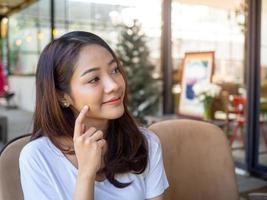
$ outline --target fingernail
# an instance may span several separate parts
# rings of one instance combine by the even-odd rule
[[[86,104],[83,108],[83,111],[87,111],[88,110],[88,106]]]

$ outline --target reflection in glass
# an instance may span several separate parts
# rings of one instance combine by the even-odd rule
[[[200,0],[195,3],[184,0],[172,1],[172,48],[174,75],[173,77],[174,87],[182,86],[182,82],[185,54],[189,52],[202,52],[215,51],[215,56],[214,69],[211,81],[221,87],[221,92],[219,97],[214,98],[210,105],[212,112],[210,122],[222,128],[229,139],[229,145],[231,146],[234,159],[240,162],[245,162],[245,148],[244,144],[245,132],[245,106],[246,102],[244,62],[246,16],[247,8],[244,1],[237,1],[233,4],[223,3],[219,0],[209,1]],[[182,98],[178,101],[179,94],[175,93],[176,104],[176,112],[179,113],[179,103],[181,103]],[[195,70],[193,73],[198,74]]]
[[[100,35],[103,38],[115,49],[120,29],[119,25],[123,23],[131,24],[135,18],[140,21],[143,27],[143,31],[147,37],[147,42],[150,52],[150,60],[156,67],[155,76],[161,77],[160,62],[160,48],[161,26],[161,0],[148,0],[144,1],[138,0],[130,0],[126,1],[122,0],[54,0],[55,8],[55,29],[52,31],[55,39],[67,32],[77,30],[93,32]],[[12,74],[34,74],[35,72],[38,56],[44,47],[50,40],[50,1],[44,0],[39,0],[28,7],[11,16],[9,24],[9,42],[10,54],[9,56],[10,70]],[[147,9],[149,7],[149,13]]]
[[[50,40],[50,15],[49,17],[50,9],[50,1],[44,0],[40,0],[23,10],[9,17],[9,36],[8,40],[9,50],[9,62],[10,70],[11,74],[28,75],[32,75],[35,73],[38,57],[41,51],[44,47]]]

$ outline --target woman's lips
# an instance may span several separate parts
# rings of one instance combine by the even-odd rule
[[[116,99],[105,102],[102,104],[109,105],[116,105],[121,103],[121,98],[119,97],[120,98],[116,98]]]

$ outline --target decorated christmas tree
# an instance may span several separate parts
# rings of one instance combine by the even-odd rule
[[[155,114],[158,110],[159,97],[160,95],[159,84],[157,80],[153,79],[153,75],[155,66],[150,63],[149,58],[149,50],[146,44],[146,37],[142,31],[142,28],[139,22],[135,20],[132,26],[122,25],[121,28],[121,32],[119,36],[119,40],[117,46],[117,54],[124,67],[127,76],[129,93],[128,94],[128,103],[129,109],[138,120],[143,123],[145,122],[144,117],[147,115],[151,115]]]

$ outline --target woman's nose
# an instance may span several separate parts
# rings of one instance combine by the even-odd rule
[[[105,93],[108,93],[118,90],[119,86],[119,85],[115,80],[110,77],[111,78],[107,78],[104,84],[104,89]]]

